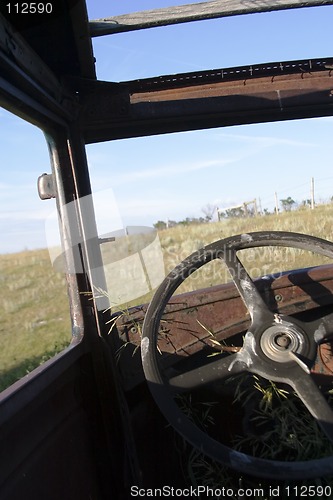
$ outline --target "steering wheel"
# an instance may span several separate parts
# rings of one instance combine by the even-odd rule
[[[318,345],[327,341],[333,332],[333,313],[309,322],[304,322],[289,316],[275,313],[269,309],[237,255],[238,250],[268,246],[278,246],[302,249],[333,258],[333,243],[303,234],[280,232],[258,232],[229,237],[215,242],[193,253],[176,267],[164,280],[157,290],[148,308],[144,321],[141,347],[143,370],[151,392],[158,406],[171,425],[192,445],[213,459],[243,473],[261,477],[280,479],[297,479],[319,477],[333,473],[333,456],[313,459],[306,461],[287,462],[258,458],[233,449],[211,437],[198,427],[193,422],[179,407],[175,401],[175,395],[227,379],[243,372],[255,374],[268,380],[289,385],[297,394],[307,409],[320,426],[329,440],[333,441],[333,412],[311,375],[310,370],[315,361]],[[244,337],[243,345],[239,351],[227,356],[216,356],[215,360],[179,374],[167,376],[161,365],[161,355],[157,346],[161,318],[167,303],[180,284],[195,271],[215,259],[221,259],[226,265],[251,318],[251,324]]]

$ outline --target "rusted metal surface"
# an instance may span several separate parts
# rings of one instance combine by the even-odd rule
[[[295,73],[293,65],[289,64],[292,73],[288,74],[288,65],[285,66],[286,75],[283,69],[279,71],[279,64],[272,64],[278,71],[267,70],[267,76],[258,76],[265,74],[265,69],[255,73],[255,69],[246,68],[233,71],[233,75],[229,75],[226,69],[227,77],[223,78],[223,70],[219,71],[212,82],[207,74],[207,83],[200,83],[200,78],[193,76],[193,86],[185,86],[179,82],[179,86],[175,85],[172,89],[163,90],[163,84],[160,90],[152,85],[150,93],[146,91],[133,92],[130,99],[131,103],[172,101],[174,100],[206,98],[235,95],[240,96],[265,96],[269,100],[276,101],[275,92],[280,94],[279,106],[284,107],[284,99],[307,93],[314,90],[320,91],[331,90],[333,83],[332,70],[328,67],[333,64],[333,60],[315,67],[312,74],[310,67],[311,61],[298,65]],[[235,80],[230,79],[234,74]],[[217,81],[220,74],[221,80]]]
[[[168,364],[174,362],[174,354],[181,357],[189,356],[199,351],[205,346],[212,348],[213,344],[212,339],[220,341],[226,340],[238,334],[246,331],[250,323],[249,314],[233,283],[222,285],[175,296],[170,301],[163,316],[159,346],[162,352],[170,355]],[[292,271],[275,279],[260,279],[255,282],[265,301],[274,312],[292,315],[333,304],[333,265],[328,265],[299,271]],[[119,336],[124,344],[128,343],[133,346],[131,356],[135,347],[140,347],[142,326],[147,306],[147,305],[131,309],[128,314],[120,314],[116,323]],[[333,370],[333,362],[330,356],[331,351],[330,344],[323,344],[320,348],[320,353],[323,363],[318,359],[313,371],[330,374]],[[139,378],[140,370],[133,359],[132,375],[128,370],[124,371],[130,378],[134,375]],[[125,346],[123,352],[130,347]]]
[[[330,74],[333,68],[333,58],[326,58],[324,59],[317,59],[271,62],[242,66],[225,68],[170,75],[159,76],[155,77],[125,82],[121,83],[128,88],[132,96],[131,101],[134,101],[133,95],[141,93],[146,94],[146,93],[167,91],[170,92],[174,90],[184,88],[184,96],[191,86],[194,90],[199,87],[198,94],[205,86],[211,86],[215,84],[223,84],[227,87],[229,82],[230,88],[244,87],[248,87],[253,80],[255,86],[260,85],[260,87],[264,86],[264,82],[268,85],[290,79],[294,75],[299,76],[301,80],[316,77],[326,73]],[[266,81],[260,78],[266,78]],[[161,96],[160,100],[164,100]]]
[[[3,392],[0,398],[0,443],[2,452],[0,459],[0,494],[1,500],[41,499],[56,500],[60,498],[67,500],[89,498],[93,499],[126,498],[125,485],[119,479],[123,465],[117,469],[117,461],[122,460],[123,444],[120,433],[112,421],[117,413],[114,406],[109,408],[108,417],[109,432],[113,432],[111,448],[114,454],[108,452],[107,439],[103,426],[103,418],[98,391],[100,387],[96,386],[96,371],[89,347],[81,343],[66,350]]]
[[[265,122],[288,119],[327,116],[333,113],[332,95],[333,83],[333,58],[273,63],[165,76],[116,84],[101,82],[79,82],[82,107],[80,115],[81,126],[86,142],[92,142],[127,137],[133,137],[179,131],[249,123]]]
[[[249,314],[233,284],[228,284],[175,296],[167,307],[166,313],[163,318],[162,333],[159,346],[165,357],[165,366],[171,366],[177,359],[187,357],[198,352],[205,347],[211,348],[215,339],[219,341],[227,340],[238,334],[245,333],[250,323]],[[322,306],[333,304],[333,266],[328,265],[307,270],[290,272],[276,279],[256,281],[256,285],[262,293],[266,303],[276,312],[291,315],[314,310]],[[147,305],[132,309],[129,314],[118,316],[117,328],[123,347],[119,352],[119,368],[123,378],[123,384],[126,389],[132,389],[143,380],[139,349],[141,341],[142,325],[146,311]],[[319,346],[317,360],[311,372],[318,374],[322,383],[330,383],[333,370],[333,352],[331,343],[326,343]],[[208,331],[213,332],[214,338]]]
[[[328,375],[331,377],[333,376],[333,343],[324,343],[319,348],[319,358],[316,365],[314,369],[315,372]]]

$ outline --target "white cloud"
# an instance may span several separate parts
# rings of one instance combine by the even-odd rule
[[[132,182],[136,180],[157,178],[164,177],[168,177],[176,174],[177,175],[210,168],[223,165],[229,163],[227,160],[212,160],[208,161],[203,161],[187,163],[171,164],[154,168],[150,168],[143,170],[138,170],[118,175],[114,179],[117,183]]]
[[[267,148],[281,145],[282,146],[309,147],[316,147],[316,143],[311,143],[307,141],[302,141],[288,138],[284,137],[270,136],[254,135],[250,135],[231,133],[222,133],[224,132],[216,134],[216,137],[241,142],[255,146],[263,148]]]

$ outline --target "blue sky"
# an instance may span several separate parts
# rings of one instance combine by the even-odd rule
[[[220,207],[233,205],[255,198],[260,199],[263,208],[273,209],[275,190],[279,199],[291,196],[296,200],[309,199],[311,177],[315,178],[315,191],[317,201],[329,199],[333,192],[329,149],[332,118],[226,128],[122,141],[87,147],[92,171],[92,180],[97,190],[102,188],[106,178],[112,177],[112,183],[121,213],[127,219],[138,220],[143,217],[146,223],[168,218],[177,220],[187,217],[203,216],[202,207],[209,203]],[[94,51],[97,62],[98,78],[106,80],[119,81],[172,73],[294,59],[325,57],[332,53],[331,21],[333,11],[331,7],[324,7],[235,17],[127,33],[94,39]],[[114,6],[111,13],[106,2],[88,1],[89,17],[93,19],[144,9],[154,8],[154,2],[123,2]],[[179,2],[158,2],[160,7],[175,5]]]
[[[226,207],[256,198],[260,199],[262,208],[274,209],[274,191],[280,199],[290,196],[298,201],[310,197],[310,179],[314,176],[316,201],[325,201],[333,197],[333,182],[331,150],[333,118],[224,128],[188,133],[142,138],[91,145],[87,148],[93,188],[96,192],[98,223],[101,233],[118,229],[120,218],[125,225],[150,225],[160,219],[179,219],[203,216],[202,208],[209,204]],[[102,80],[119,81],[165,74],[259,63],[307,58],[328,57],[333,55],[331,29],[333,7],[324,7],[235,17],[103,37],[94,40],[94,52],[97,62],[97,75]],[[47,246],[44,230],[45,219],[55,208],[54,200],[40,201],[36,189],[36,179],[41,173],[50,171],[48,153],[41,131],[21,122],[0,109],[0,160],[1,164],[0,191],[0,227],[3,237],[0,243],[0,253]],[[94,19],[139,10],[176,5],[179,1],[132,1],[112,2],[104,0],[88,0],[89,18]],[[116,211],[118,215],[113,218],[110,214]]]

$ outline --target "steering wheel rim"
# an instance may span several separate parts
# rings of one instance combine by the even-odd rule
[[[193,253],[171,271],[158,288],[147,310],[143,327],[141,350],[143,370],[150,390],[158,406],[171,425],[193,446],[213,459],[243,473],[259,477],[279,479],[296,479],[320,477],[333,473],[333,456],[302,461],[290,462],[272,460],[255,457],[233,449],[217,441],[196,426],[180,409],[174,400],[175,392],[185,389],[190,390],[201,383],[208,384],[213,381],[226,379],[238,373],[245,372],[257,374],[267,379],[289,384],[295,391],[329,438],[333,443],[333,412],[311,377],[309,369],[304,359],[313,358],[313,349],[333,332],[333,314],[312,322],[310,327],[290,317],[274,314],[265,303],[245,269],[236,256],[237,252],[244,249],[267,246],[279,246],[303,249],[333,258],[333,243],[308,235],[275,231],[241,234],[217,241]],[[222,259],[232,273],[233,280],[250,314],[252,320],[251,325],[245,336],[244,344],[239,352],[171,379],[167,381],[160,365],[157,344],[160,321],[166,305],[175,291],[190,274],[214,259]]]

